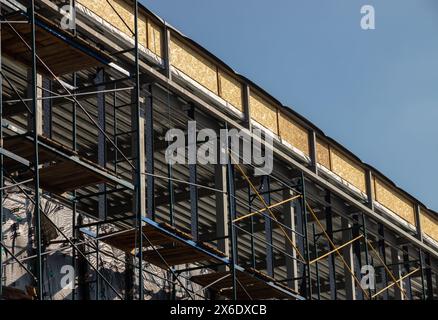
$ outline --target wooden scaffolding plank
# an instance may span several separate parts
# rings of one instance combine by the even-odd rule
[[[257,299],[263,300],[264,299],[292,299],[297,293],[286,287],[275,284],[275,286],[268,283],[273,281],[266,281],[270,278],[259,279],[260,273],[259,271],[256,277],[250,270],[241,271],[237,270],[236,274],[238,281],[237,293],[238,299],[244,300]],[[232,298],[233,289],[232,286],[232,277],[230,272],[213,272],[211,273],[193,276],[189,279],[194,282],[204,287],[209,285],[209,289],[227,298]]]
[[[210,255],[205,252],[187,244],[184,240],[192,241],[192,237],[170,225],[163,223],[159,226],[167,230],[180,237],[181,240],[161,231],[152,225],[147,225],[143,226],[143,232],[154,247],[153,249],[146,240],[143,247],[148,248],[143,254],[144,260],[161,268],[167,269],[167,265],[172,266],[201,262],[218,262]],[[136,229],[121,234],[115,231],[114,236],[109,235],[100,235],[104,238],[102,242],[106,243],[125,252],[134,253],[137,237]],[[197,242],[198,246],[206,250],[215,256],[224,257],[224,254],[212,246],[201,242]]]
[[[46,165],[40,169],[40,184],[41,188],[50,192],[58,194],[88,186],[103,183],[109,183],[110,181],[107,177],[92,170],[85,166],[61,156],[51,149],[52,148],[60,151],[69,156],[78,156],[76,152],[69,148],[53,140],[43,136],[39,136],[39,141],[43,143],[39,147],[39,163]],[[4,138],[4,148],[9,151],[27,160],[32,164],[34,157],[34,151],[33,140],[24,135],[17,135]],[[13,159],[5,158],[4,163],[7,172],[10,173],[23,167]],[[106,171],[105,169],[86,159],[80,158],[81,161],[102,171]],[[30,172],[21,175],[21,178],[25,179],[29,178]]]
[[[78,37],[74,37],[51,21],[36,13],[36,50],[38,55],[57,77],[58,76],[93,67],[103,66],[104,63],[108,63],[112,60],[110,56],[91,44]],[[31,64],[31,53],[28,47],[17,35],[16,31],[29,45],[31,37],[31,29],[29,24],[23,23],[10,26],[5,24],[1,31],[3,53],[9,57],[26,65]],[[10,20],[26,21],[26,16],[22,14],[16,14],[7,18]],[[38,72],[51,76],[50,72],[38,61]]]

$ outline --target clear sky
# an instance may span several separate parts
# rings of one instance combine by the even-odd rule
[[[432,209],[438,210],[438,13],[438,0],[217,0],[142,0],[143,4],[169,23],[219,57],[239,73],[246,76],[268,91],[285,105],[289,105],[366,162],[378,169],[402,188],[416,197]],[[361,15],[360,10],[363,5],[373,5],[375,9],[376,29],[364,31],[360,26]]]

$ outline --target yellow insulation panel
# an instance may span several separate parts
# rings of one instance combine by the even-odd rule
[[[330,160],[330,155],[329,146],[327,143],[320,141],[322,140],[317,139],[316,149],[317,157],[317,162],[323,166],[328,169],[331,169]]]
[[[111,5],[110,6],[106,0],[77,0],[80,4],[86,7],[105,20],[118,29],[124,33],[128,35],[132,35],[131,29],[132,31],[134,28],[134,21],[133,8],[124,1],[120,0],[108,0]],[[146,33],[144,29],[144,39],[146,39],[145,35]]]
[[[423,233],[424,233],[433,239],[437,241],[438,241],[438,219],[433,217],[432,216],[432,215],[425,210],[421,208],[420,217],[421,226]]]
[[[342,178],[350,183],[356,187],[362,192],[366,192],[365,171],[357,164],[348,157],[339,151],[333,148],[330,149],[331,166],[331,170]]]
[[[266,100],[259,95],[251,91],[250,96],[250,102],[251,118],[266,128],[270,130],[274,133],[278,135],[277,107]]]
[[[147,38],[147,47],[154,53],[160,57],[163,57],[163,44],[162,46],[163,40],[163,30],[156,24],[149,20],[148,19]]]
[[[242,90],[242,84],[236,79],[224,71],[220,70],[218,76],[220,84],[220,96],[225,100],[238,109],[243,112],[243,104],[242,99],[243,101]]]
[[[170,61],[172,65],[200,84],[216,94],[218,94],[217,68],[216,68],[215,64],[205,58],[178,39],[171,37],[170,46]]]
[[[279,122],[279,133],[280,137],[290,144],[303,152],[307,155],[311,154],[310,153],[309,148],[309,136],[308,131],[298,124],[294,122],[291,118],[281,112],[280,111],[278,120]]]
[[[381,204],[405,220],[415,226],[415,216],[413,204],[407,199],[401,195],[395,190],[376,178],[374,187],[375,193],[375,199]]]
[[[79,3],[90,10],[113,26],[133,39],[135,38],[132,33],[134,30],[134,17],[133,6],[122,0],[108,0],[111,5],[110,6],[106,0],[78,0]],[[163,31],[160,27],[148,19],[145,14],[140,13],[139,16],[138,33],[139,39],[139,43],[145,47],[147,47],[153,52],[162,58],[162,41],[163,37],[162,35]]]

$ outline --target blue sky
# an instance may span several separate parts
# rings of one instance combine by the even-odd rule
[[[143,4],[168,22],[212,52],[238,72],[253,80],[281,101],[303,115],[366,162],[377,168],[401,187],[433,209],[438,210],[437,184],[438,178],[438,36],[438,1],[434,0],[263,0],[142,0]],[[368,4],[374,6],[376,15],[376,29],[365,31],[360,28],[361,7]]]

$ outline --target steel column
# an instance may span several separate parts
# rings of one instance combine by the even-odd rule
[[[272,277],[274,276],[274,266],[273,262],[274,256],[273,248],[272,243],[273,245],[272,230],[272,218],[265,218],[265,237],[267,245],[266,248],[266,266],[267,274]],[[270,184],[270,176],[262,176],[262,185],[261,190],[263,193],[263,198],[265,203],[269,206],[271,205]]]
[[[285,238],[285,251],[293,257],[286,257],[286,268],[287,278],[292,280],[288,281],[288,286],[297,292],[298,290],[298,280],[297,282],[298,274],[297,257],[297,253],[294,247],[297,245],[296,236],[295,229],[296,231],[295,210],[293,205],[290,201],[284,204],[283,209],[285,219],[284,220],[284,224],[291,230],[286,230],[288,236],[292,241],[292,243]],[[284,189],[283,194],[283,199],[287,199],[291,198],[294,194],[293,190],[288,189]]]
[[[155,219],[155,180],[153,175],[154,173],[154,140],[153,117],[153,88],[150,84],[148,90],[149,92],[146,98],[145,109],[145,136],[146,148],[146,171],[148,174],[146,177],[146,186],[147,194],[146,192],[147,217],[153,220]]]
[[[196,186],[197,182],[197,136],[196,127],[189,126],[188,129],[187,141],[188,151],[189,166],[190,197],[191,219],[191,230],[192,236],[195,241],[199,241],[199,227],[198,204],[198,187]],[[193,105],[191,105],[188,111],[188,116],[191,121],[196,119],[195,113],[195,109]]]
[[[330,295],[332,300],[337,300],[336,275],[336,259],[335,255],[331,254],[328,258],[329,275],[330,291]],[[334,242],[333,233],[333,215],[332,210],[330,205],[325,208],[326,226],[326,232],[331,241]],[[328,190],[325,196],[325,200],[327,204],[331,204],[331,195]],[[335,250],[329,243],[329,250]]]

